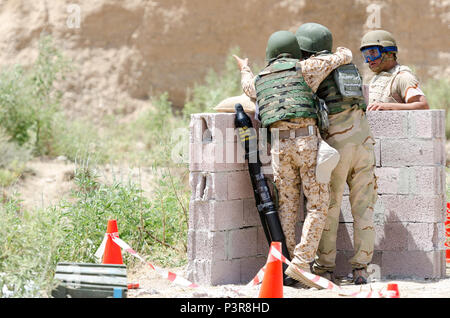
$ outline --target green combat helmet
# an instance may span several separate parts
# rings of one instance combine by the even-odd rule
[[[316,23],[305,23],[298,28],[295,35],[300,46],[301,50],[314,54],[323,51],[332,52],[333,40],[332,34],[328,28],[320,24]]]
[[[281,54],[291,54],[292,58],[298,59],[302,59],[302,54],[296,38],[294,34],[288,31],[277,31],[272,34],[269,38],[267,45],[266,52],[266,60],[270,61],[277,58]]]

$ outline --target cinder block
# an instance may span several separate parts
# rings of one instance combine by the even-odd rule
[[[225,260],[226,258],[227,241],[226,232],[221,232],[199,231],[189,230],[188,233],[189,246],[188,251],[188,257],[190,260],[199,259],[204,259],[216,261],[217,260]]]
[[[192,172],[196,171],[198,172],[202,172],[203,154],[202,156],[203,150],[203,144],[199,143],[190,143],[189,146],[189,170]]]
[[[409,194],[409,168],[379,167],[375,169],[375,175],[377,176],[378,194]]]
[[[211,200],[223,201],[228,199],[228,192],[227,183],[228,177],[227,172],[219,172],[215,173],[205,172],[190,172],[190,184],[192,191],[191,195],[191,199],[204,201]]]
[[[189,175],[189,182],[191,190],[191,200],[203,200],[203,192],[206,185],[206,177],[204,173],[200,172],[193,172],[191,171]]]
[[[443,222],[445,213],[445,201],[444,196],[440,195],[427,196],[411,195],[383,195],[379,197],[380,203],[378,207],[383,210],[377,213],[383,213],[385,222],[389,223],[402,222],[413,222],[436,223]]]
[[[186,273],[186,278],[192,282],[202,285],[211,285],[211,260],[199,259],[194,259],[189,261],[187,266]]]
[[[231,260],[215,261],[199,259],[201,260],[196,259],[188,264],[187,273],[187,279],[201,285],[213,285],[211,286],[226,284],[240,284],[240,260]]]
[[[189,167],[190,171],[213,172],[227,171],[246,170],[247,168],[247,164],[245,160],[245,153],[242,147],[236,143],[218,143],[207,142],[203,143],[189,143]]]
[[[231,259],[246,257],[255,256],[259,253],[257,253],[258,248],[257,243],[258,235],[257,233],[258,231],[256,227],[252,227],[248,228],[244,228],[230,231],[229,233],[228,258]]]
[[[210,230],[210,212],[211,210],[210,205],[211,205],[209,201],[191,200],[189,204],[189,222],[188,220],[189,229],[202,230]]]
[[[413,167],[409,168],[410,190],[410,194],[433,195],[440,195],[445,194],[446,189],[446,183],[445,166],[421,166],[419,167]]]
[[[197,230],[220,231],[239,228],[242,226],[243,220],[243,200],[221,201],[203,201],[191,200],[190,203],[189,227]]]
[[[445,110],[418,110],[409,112],[410,134],[413,138],[424,138],[428,139],[435,138],[445,138]]]
[[[408,112],[402,111],[383,111],[379,112],[368,112],[366,113],[370,128],[376,138],[387,139],[391,139],[408,138]]]
[[[386,223],[381,226],[379,225],[375,226],[376,232],[376,242],[375,249],[385,251],[404,251],[408,250],[408,244],[410,235],[407,228],[407,223]]]
[[[411,278],[420,279],[429,278],[429,279],[442,277],[442,267],[445,267],[445,259],[442,258],[443,251],[433,251],[429,252],[423,251],[383,251],[382,256],[382,277],[393,279]]]
[[[202,114],[194,114],[190,116],[192,117],[191,118],[189,127],[190,137],[189,139],[190,143],[197,143],[201,144],[203,141],[208,142],[212,141],[211,140],[211,136],[209,130],[208,124],[205,118],[200,115]]]
[[[223,200],[227,200],[228,198],[228,173],[226,172],[220,172],[216,173],[212,173],[208,176],[210,176],[210,181],[209,185],[207,182],[207,187],[209,187],[210,196],[209,196],[211,200],[221,201]]]
[[[434,230],[435,224],[431,223],[409,223],[405,226],[408,232],[408,251],[430,251],[434,250],[433,243]]]
[[[441,139],[428,140],[414,139],[381,139],[381,166],[386,167],[422,166],[439,165],[445,165],[445,145]]]
[[[228,200],[252,198],[254,197],[250,176],[248,171],[239,171],[235,172],[230,172],[227,176]]]
[[[434,233],[433,234],[433,248],[436,250],[446,250],[446,248],[445,243],[447,238],[445,232],[446,232],[445,225],[444,223],[435,223],[433,229]]]
[[[210,213],[210,222],[209,231],[221,231],[225,230],[238,229],[242,227],[243,221],[243,200],[233,200],[231,201],[211,201],[209,215]]]
[[[244,199],[243,202],[243,225],[244,227],[255,226],[260,226],[261,224],[261,219],[258,211],[256,205],[255,199],[254,198],[250,198],[248,199]]]
[[[195,143],[199,142],[202,143],[225,143],[227,134],[227,129],[234,128],[234,114],[226,113],[202,113],[191,115],[190,128],[190,142]]]

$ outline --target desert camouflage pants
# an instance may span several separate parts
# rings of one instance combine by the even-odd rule
[[[297,262],[304,263],[309,263],[313,261],[316,253],[325,223],[329,202],[329,188],[328,184],[321,184],[316,181],[315,173],[318,144],[318,137],[315,135],[304,137],[298,137],[294,139],[284,139],[279,141],[279,143],[274,145],[271,151],[272,155],[272,164],[274,175],[274,179],[278,192],[278,210],[281,224],[286,240],[286,244],[291,257]],[[296,246],[295,229],[298,218],[298,212],[301,200],[303,200],[300,189],[300,183],[307,200],[306,208],[307,212],[302,230],[300,243]]]
[[[346,182],[349,187],[349,196],[353,218],[354,236],[354,248],[355,254],[349,261],[353,269],[365,267],[371,262],[373,254],[375,235],[373,219],[374,206],[377,198],[377,191],[376,178],[374,172],[375,164],[374,145],[369,142],[358,146],[348,145],[337,149],[341,156],[338,164],[332,173],[330,184],[330,204],[326,223],[319,246],[318,252],[314,266],[315,270],[319,272],[324,270],[333,271],[335,267],[337,236],[342,199]]]

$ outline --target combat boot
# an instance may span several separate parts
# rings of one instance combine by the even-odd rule
[[[340,286],[340,282],[339,279],[337,279],[333,271],[325,271],[327,270],[321,271],[317,271],[314,267],[312,273],[316,275],[320,276],[330,281],[334,284],[338,286]]]
[[[285,274],[293,279],[294,279],[299,282],[300,285],[304,288],[309,288],[313,287],[319,289],[324,289],[321,286],[313,282],[306,277],[303,273],[304,272],[311,273],[310,266],[308,263],[294,262],[293,262],[289,265],[285,271]]]

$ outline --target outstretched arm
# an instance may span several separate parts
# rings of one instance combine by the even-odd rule
[[[256,99],[256,92],[254,82],[255,77],[253,73],[248,65],[248,58],[242,59],[239,57],[235,55],[232,56],[236,59],[239,68],[241,72],[241,86],[245,94],[249,97],[253,99]]]

